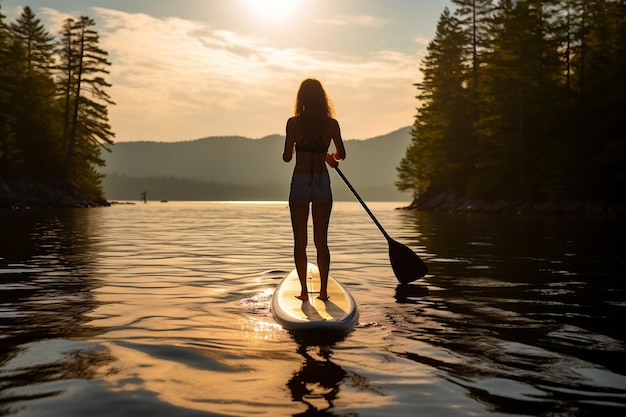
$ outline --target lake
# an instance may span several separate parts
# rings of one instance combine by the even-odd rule
[[[623,223],[603,219],[532,216],[433,213],[395,210],[399,203],[372,203],[368,205],[391,236],[419,253],[431,270],[425,278],[408,285],[398,285],[389,263],[386,241],[357,202],[335,202],[329,237],[332,257],[331,274],[350,289],[360,308],[359,324],[344,340],[322,347],[297,341],[273,320],[269,308],[273,288],[293,267],[291,230],[287,203],[152,202],[97,209],[0,211],[0,416],[435,416],[621,416],[626,415],[626,291]],[[310,260],[316,258],[310,241]]]

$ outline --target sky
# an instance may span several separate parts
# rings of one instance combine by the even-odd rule
[[[304,78],[315,78],[321,81],[334,105],[344,139],[367,139],[388,133],[412,124],[417,106],[415,83],[421,80],[419,65],[434,34],[437,22],[445,7],[452,8],[451,0],[96,0],[0,0],[7,22],[12,22],[24,6],[29,6],[51,34],[58,35],[65,18],[84,15],[94,19],[102,48],[108,52],[112,64],[106,80],[113,84],[109,91],[116,105],[109,108],[110,123],[118,142],[141,141],[183,141],[212,136],[240,136],[255,138],[284,133],[285,122],[292,114],[297,89]]]

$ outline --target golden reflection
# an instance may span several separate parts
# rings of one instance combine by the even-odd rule
[[[155,345],[139,343],[106,343],[112,356],[117,358],[116,373],[105,378],[109,390],[115,392],[132,392],[138,394],[148,391],[156,394],[161,401],[183,408],[227,415],[232,415],[234,409],[239,410],[240,415],[250,415],[257,412],[261,408],[271,411],[280,401],[281,394],[274,388],[290,378],[290,366],[285,366],[291,359],[282,357],[264,358],[254,358],[239,351],[235,352],[230,349],[222,349],[180,346]],[[254,370],[248,362],[253,359],[264,359],[254,361]]]
[[[246,339],[256,341],[266,341],[277,340],[284,337],[285,330],[277,323],[264,320],[250,320],[241,325],[241,327],[245,334]]]

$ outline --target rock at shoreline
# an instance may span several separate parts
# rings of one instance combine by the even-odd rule
[[[409,210],[454,212],[477,213],[499,213],[522,214],[541,214],[587,216],[602,216],[610,214],[619,214],[619,208],[609,207],[599,202],[585,202],[581,200],[561,201],[539,201],[515,200],[480,200],[467,198],[449,193],[442,192],[438,193],[428,193],[416,199],[408,206],[403,208]]]
[[[97,207],[110,206],[109,202],[101,198],[93,198],[81,191],[60,181],[38,182],[27,179],[10,179],[0,178],[0,207],[17,209],[22,208],[64,208]]]

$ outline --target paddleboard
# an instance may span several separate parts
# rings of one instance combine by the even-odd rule
[[[307,270],[307,288],[310,296],[305,302],[295,297],[300,294],[301,288],[297,270],[291,271],[277,286],[272,296],[271,309],[274,319],[286,329],[292,331],[301,331],[324,330],[343,332],[351,330],[358,320],[358,308],[352,296],[346,288],[330,275],[327,289],[329,300],[318,300],[320,285],[319,271],[317,266],[309,263]]]

